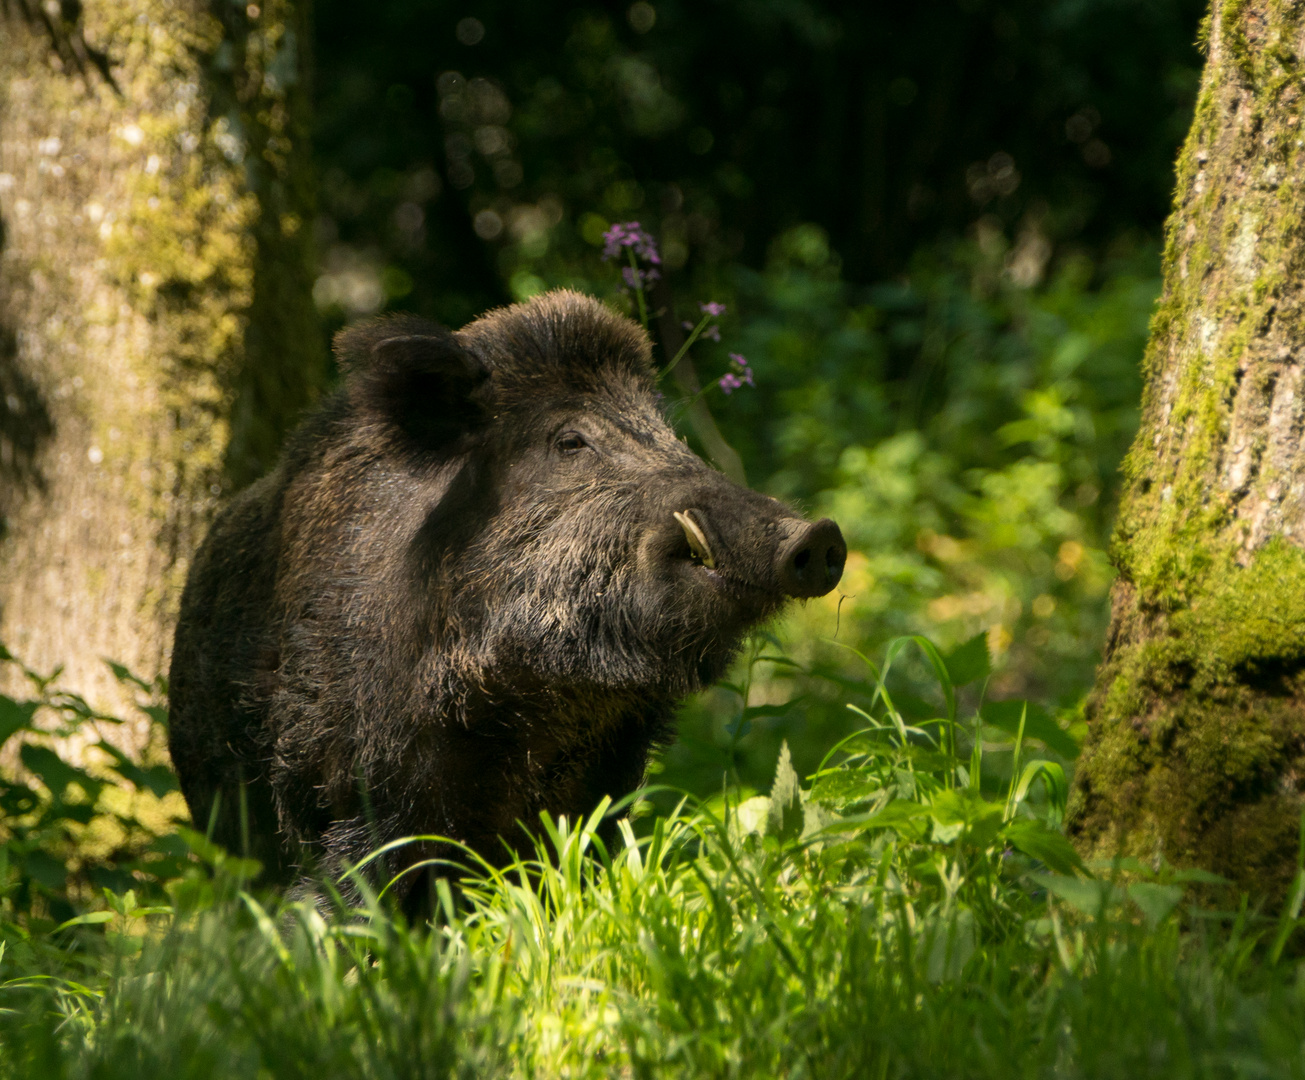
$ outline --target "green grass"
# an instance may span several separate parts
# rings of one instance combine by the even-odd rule
[[[796,848],[734,842],[703,815],[663,819],[643,843],[629,830],[608,862],[587,857],[596,840],[588,828],[552,832],[549,862],[481,879],[458,905],[450,899],[437,929],[411,930],[380,911],[329,920],[304,903],[271,912],[222,877],[213,903],[144,934],[119,915],[104,936],[21,943],[7,955],[0,1021],[0,1068],[6,1075],[111,1077],[544,1076],[1298,1076],[1304,1072],[1305,996],[1292,965],[1255,963],[1244,923],[1205,935],[1183,931],[1171,916],[1152,929],[1122,910],[1091,921],[1028,893],[995,898],[1015,920],[1003,931],[964,917],[965,906],[913,901],[891,862],[848,872]]]
[[[917,638],[890,646],[889,661],[916,645],[937,676],[943,715],[909,724],[894,705],[886,672],[876,672],[864,726],[803,785],[782,753],[769,796],[724,791],[717,799],[621,821],[610,850],[597,834],[609,806],[582,822],[541,820],[536,859],[495,871],[473,862],[457,890],[441,884],[433,923],[410,928],[380,895],[348,913],[260,896],[250,884],[257,868],[185,833],[191,852],[159,897],[111,891],[59,929],[35,913],[0,922],[0,1076],[49,1077],[300,1077],[563,1076],[1024,1077],[1284,1077],[1305,1075],[1305,982],[1290,954],[1300,906],[1274,921],[1245,906],[1215,911],[1222,889],[1210,876],[1131,864],[1088,875],[1055,827],[1064,802],[1064,773],[1030,754],[1022,708],[1001,783],[986,769],[1001,733],[958,718],[959,685],[981,683],[987,666],[975,649],[942,657]]]

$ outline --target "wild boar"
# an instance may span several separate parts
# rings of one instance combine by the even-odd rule
[[[840,580],[847,548],[833,521],[806,522],[776,500],[735,485],[692,453],[663,418],[647,336],[639,326],[580,293],[560,291],[486,314],[456,333],[412,316],[385,317],[340,332],[334,344],[344,376],[342,388],[292,436],[276,470],[241,494],[219,515],[193,563],[182,600],[171,670],[171,752],[197,828],[263,860],[275,880],[288,881],[310,864],[333,874],[387,841],[410,835],[437,835],[461,842],[494,863],[522,841],[541,810],[577,816],[639,787],[651,748],[669,738],[676,704],[722,675],[746,633],[791,599],[824,595]],[[402,850],[390,869],[458,851],[429,841]]]

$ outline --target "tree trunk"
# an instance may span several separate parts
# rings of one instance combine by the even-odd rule
[[[310,282],[311,187],[306,153],[305,0],[256,0],[247,7],[214,0],[87,0],[87,4],[0,0],[0,614],[0,642],[40,671],[66,662],[65,683],[101,705],[121,705],[121,697],[101,658],[119,659],[146,677],[162,671],[186,564],[217,502],[268,467],[287,426],[316,392],[324,369]]]
[[[1305,421],[1305,131],[1301,131],[1305,8],[1263,0],[1217,0],[1206,26],[1208,58],[1191,131],[1177,165],[1177,193],[1165,240],[1164,285],[1146,357],[1141,430],[1124,466],[1125,490],[1112,553],[1119,570],[1104,663],[1088,706],[1089,734],[1071,807],[1070,828],[1086,852],[1106,856],[1122,853],[1212,869],[1259,895],[1280,893],[1295,867],[1305,771],[1305,458],[1300,443]]]

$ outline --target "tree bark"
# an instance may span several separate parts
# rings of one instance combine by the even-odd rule
[[[0,619],[0,641],[39,671],[67,664],[64,682],[105,707],[123,703],[102,658],[118,659],[146,677],[164,670],[171,626],[188,559],[218,502],[271,464],[285,429],[318,391],[325,361],[310,295],[311,182],[307,159],[306,10],[304,0],[257,0],[247,6],[212,0],[88,0],[86,5],[0,0]]]
[[[1259,895],[1280,894],[1295,868],[1305,771],[1305,458],[1300,444],[1305,412],[1305,133],[1301,127],[1305,66],[1305,9],[1271,0],[1217,0],[1204,27],[1209,52],[1192,128],[1178,162],[1175,206],[1167,226],[1163,287],[1145,360],[1146,383],[1140,432],[1125,464],[1125,489],[1112,554],[1119,570],[1105,659],[1087,709],[1089,733],[1071,806],[1070,829],[1087,853],[1110,857],[1120,853],[1213,869]]]

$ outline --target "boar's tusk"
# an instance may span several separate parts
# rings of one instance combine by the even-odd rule
[[[701,562],[704,566],[710,569],[715,568],[715,560],[709,544],[703,531],[687,512],[673,512],[674,517],[683,530],[692,552]]]

